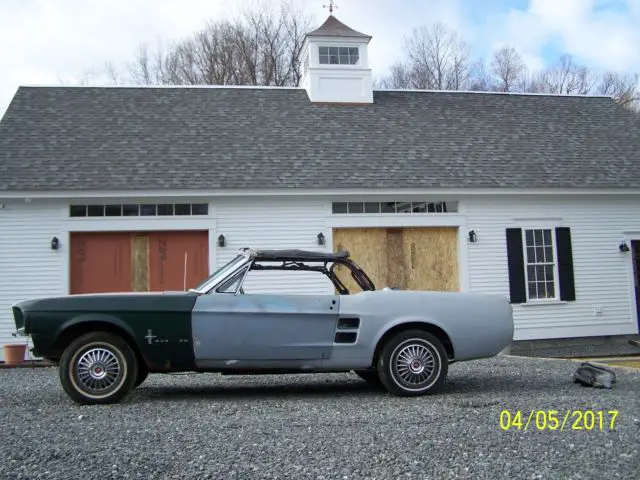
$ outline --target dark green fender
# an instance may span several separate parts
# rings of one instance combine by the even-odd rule
[[[14,317],[17,328],[25,327],[25,333],[31,335],[34,345],[34,355],[58,360],[69,338],[81,331],[95,331],[100,323],[111,329],[116,329],[126,335],[137,347],[149,371],[158,372],[189,370],[195,368],[191,324],[191,313],[198,295],[185,292],[170,293],[149,293],[81,295],[25,301],[14,305]]]

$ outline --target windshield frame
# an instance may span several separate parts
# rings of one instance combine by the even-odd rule
[[[250,260],[250,253],[246,251],[241,251],[228,262],[217,270],[195,287],[189,290],[190,293],[206,294],[223,282],[238,270],[246,265]]]

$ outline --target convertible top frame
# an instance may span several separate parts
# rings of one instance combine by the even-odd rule
[[[230,279],[245,271],[234,293],[242,292],[242,287],[247,273],[251,270],[311,271],[322,273],[328,277],[340,295],[349,295],[350,291],[338,277],[335,271],[336,265],[343,265],[351,272],[351,276],[363,291],[373,291],[377,288],[370,278],[355,261],[351,259],[348,251],[344,250],[334,253],[329,253],[292,249],[294,250],[259,250],[248,248],[243,248],[238,251],[238,255],[229,263],[238,262],[234,269],[223,271],[226,267],[222,267],[220,274],[215,273],[199,286],[190,291],[202,294],[215,291],[228,284]],[[245,261],[239,261],[242,257]]]
[[[343,265],[351,272],[352,277],[363,291],[375,291],[375,286],[373,282],[357,263],[350,258],[349,252],[345,250],[335,253],[325,253],[300,250],[270,250],[266,251],[257,251],[252,257],[253,261],[249,270],[271,270],[312,271],[319,272],[327,276],[341,295],[347,295],[351,293],[334,271],[336,266]],[[322,265],[308,265],[315,262]]]

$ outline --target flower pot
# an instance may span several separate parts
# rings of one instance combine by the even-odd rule
[[[5,344],[4,347],[4,361],[6,365],[16,365],[24,363],[25,354],[27,346],[26,344]]]

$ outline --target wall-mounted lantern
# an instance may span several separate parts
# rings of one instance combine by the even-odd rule
[[[620,252],[625,253],[630,251],[630,249],[626,242],[624,241],[622,241],[619,246],[619,248]]]
[[[317,236],[317,241],[318,245],[325,245],[325,238],[322,232],[320,232]]]
[[[52,250],[57,250],[59,247],[59,239],[55,236],[54,236],[51,241],[50,246]]]
[[[476,243],[477,241],[477,235],[475,231],[474,230],[470,230],[468,234],[470,243]]]
[[[224,235],[221,234],[218,238],[218,242],[217,243],[219,247],[224,247],[225,245],[225,239]]]

